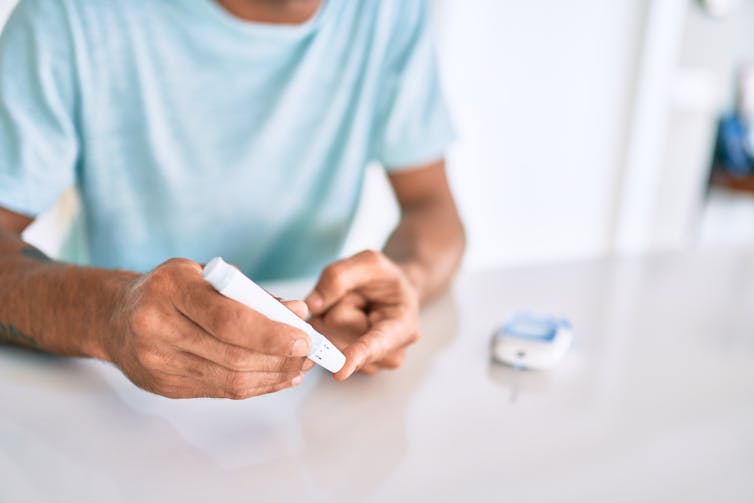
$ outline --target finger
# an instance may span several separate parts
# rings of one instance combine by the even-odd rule
[[[259,353],[244,347],[231,344],[216,338],[184,316],[180,316],[172,325],[172,335],[173,343],[176,347],[184,352],[196,355],[231,370],[242,371],[285,372],[292,372],[301,370],[306,357],[286,357]]]
[[[394,370],[399,368],[402,364],[405,359],[406,347],[405,347],[393,352],[386,357],[376,362],[375,361],[375,365],[384,370]]]
[[[303,379],[302,371],[288,372],[240,372],[227,369],[195,355],[187,353],[174,354],[173,364],[157,374],[161,376],[157,379],[154,387],[155,391],[161,394],[168,392],[175,394],[179,391],[196,396],[207,396],[240,399],[263,394],[299,384]],[[192,383],[189,389],[177,389],[179,383],[187,384]]]
[[[240,371],[279,372],[291,372],[300,371],[307,360],[305,357],[287,357],[258,353],[247,348],[222,341],[207,333],[186,318],[182,318],[182,323],[175,329],[181,332],[175,338],[174,345],[182,351],[196,355],[231,370]]]
[[[306,299],[306,303],[313,314],[320,314],[328,309],[350,291],[373,280],[376,277],[384,276],[379,272],[392,271],[398,268],[380,252],[368,250],[333,263],[324,269],[313,291]]]
[[[366,303],[360,295],[354,293],[350,293],[345,296],[325,313],[323,317],[325,324],[355,333],[361,335],[366,332],[369,327],[369,321],[363,309]]]
[[[357,371],[366,375],[373,375],[381,371],[390,370],[394,370],[400,367],[405,357],[406,348],[404,347],[392,353],[382,360],[372,363],[368,363]]]
[[[383,370],[376,364],[368,364],[357,371],[366,375],[373,375],[377,373],[381,370]]]
[[[237,393],[238,392],[231,393],[221,388],[212,387],[198,379],[184,376],[170,376],[162,379],[159,386],[145,387],[148,391],[173,399],[202,398],[219,398],[242,399],[258,396],[275,392],[299,385],[303,379],[294,379],[271,386],[262,388],[250,389],[245,392]]]
[[[412,329],[407,331],[402,321],[390,320],[375,325],[363,336],[342,351],[346,357],[346,362],[344,366],[334,377],[338,380],[344,380],[366,365],[385,359],[388,355],[397,349],[402,348],[418,340],[418,331]]]
[[[305,302],[301,300],[280,300],[285,306],[300,318],[306,320],[309,316],[309,310]]]
[[[345,330],[325,324],[324,320],[319,317],[310,318],[310,323],[315,330],[322,334],[341,351],[355,340],[362,334],[356,334],[349,331]]]
[[[264,354],[280,356],[305,356],[310,351],[311,341],[306,333],[289,325],[273,321],[262,314],[216,292],[208,282],[199,281],[190,288],[185,289],[175,305],[178,311],[206,331],[222,341]]]

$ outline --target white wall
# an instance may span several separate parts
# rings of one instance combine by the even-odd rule
[[[616,177],[626,152],[624,141],[631,109],[634,73],[641,36],[644,2],[635,0],[578,0],[567,2],[559,0],[446,0],[440,4],[438,27],[448,93],[456,113],[461,139],[452,155],[452,177],[470,236],[466,266],[473,268],[601,255],[609,249]]]

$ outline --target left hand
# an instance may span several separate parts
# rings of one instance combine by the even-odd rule
[[[406,347],[419,339],[418,309],[419,305],[418,293],[400,267],[380,252],[368,250],[334,263],[324,269],[312,293],[307,297],[306,302],[313,316],[312,321],[316,329],[322,329],[345,354],[347,363],[334,377],[339,380],[343,380],[360,370],[366,373],[373,373],[381,369],[396,369],[402,362]]]

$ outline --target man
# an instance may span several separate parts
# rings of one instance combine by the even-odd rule
[[[457,268],[464,248],[464,233],[446,181],[443,154],[452,136],[428,34],[426,4],[419,0],[150,0],[21,0],[0,36],[0,337],[3,341],[59,354],[89,356],[113,362],[138,386],[169,397],[250,397],[298,384],[312,364],[304,358],[311,344],[306,335],[221,296],[202,280],[200,263],[220,254],[257,281],[322,273],[307,302],[288,302],[287,306],[325,332],[344,352],[348,362],[335,378],[399,367],[406,347],[418,339],[417,305],[446,287]],[[382,252],[366,251],[334,263],[353,215],[366,163],[375,160],[385,165],[403,216]],[[52,261],[21,240],[20,233],[73,182],[82,196],[91,265],[86,267]]]

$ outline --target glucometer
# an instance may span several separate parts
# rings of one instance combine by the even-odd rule
[[[297,316],[280,302],[237,269],[226,262],[220,257],[215,257],[203,268],[203,278],[207,281],[221,294],[263,314],[272,320],[290,325],[303,331],[308,334],[311,340],[311,350],[306,357],[333,373],[337,372],[345,365],[345,356],[333,344],[306,322]]]
[[[500,329],[496,331],[493,337],[492,350],[493,356],[496,360],[517,368],[540,369],[547,369],[553,367],[561,360],[568,350],[572,342],[573,334],[571,323],[563,318],[547,315],[539,315],[524,311],[518,311],[511,314]]]

